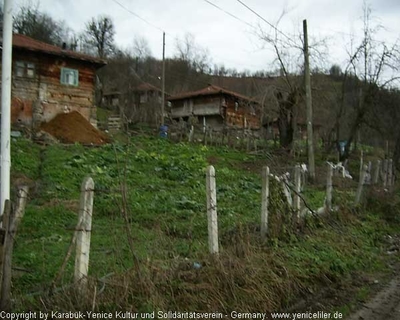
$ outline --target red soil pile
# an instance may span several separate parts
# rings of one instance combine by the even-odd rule
[[[72,111],[74,112],[59,114],[49,122],[41,125],[41,129],[53,136],[63,143],[74,143],[76,142],[86,144],[101,145],[110,142],[110,139],[105,134],[94,127],[77,111]]]

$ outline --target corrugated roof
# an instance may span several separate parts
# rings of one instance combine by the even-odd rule
[[[209,86],[203,89],[196,91],[182,93],[168,98],[169,101],[186,99],[189,98],[200,96],[214,95],[222,93],[225,94],[233,96],[239,99],[257,103],[259,102],[254,99],[250,98],[240,94],[220,87],[213,85],[209,85]]]
[[[106,61],[102,59],[85,54],[69,50],[65,50],[60,47],[48,44],[41,41],[36,40],[27,36],[19,34],[13,34],[13,47],[35,52],[40,52],[58,56],[71,58],[73,59],[85,61],[93,63],[99,65],[105,65]]]

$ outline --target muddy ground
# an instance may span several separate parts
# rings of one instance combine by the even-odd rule
[[[388,283],[370,300],[362,305],[360,309],[348,317],[346,318],[349,320],[379,320],[400,319],[400,275],[396,276],[398,277]]]
[[[311,292],[291,306],[286,312],[301,312],[336,311],[345,312],[344,320],[400,320],[400,235],[395,235],[391,236],[387,236],[387,243],[383,252],[386,256],[387,270],[376,274],[367,274],[360,270],[336,283],[325,282],[325,287],[321,285],[321,290],[315,292]]]

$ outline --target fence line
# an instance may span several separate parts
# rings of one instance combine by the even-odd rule
[[[283,189],[284,197],[283,201],[287,202],[292,211],[292,216],[296,218],[296,222],[299,223],[303,216],[310,213],[327,214],[333,210],[332,206],[333,198],[333,185],[332,181],[334,173],[342,171],[343,176],[349,176],[342,164],[334,165],[328,162],[326,168],[327,168],[326,179],[326,196],[322,207],[314,211],[308,207],[302,195],[302,168],[298,163],[294,169],[294,180],[292,184],[287,173],[279,177],[270,173],[270,167],[264,166],[262,170],[261,213],[260,225],[261,223],[261,239],[266,239],[269,234],[268,230],[270,227],[269,218],[270,177],[274,178],[278,181],[278,186]],[[82,182],[81,189],[81,198],[78,221],[78,227],[76,231],[76,256],[75,263],[74,278],[80,292],[85,291],[87,287],[87,277],[89,265],[89,261],[91,230],[94,192],[94,183],[92,178],[87,178]],[[208,244],[210,254],[219,254],[219,247],[217,203],[216,172],[214,166],[208,166],[206,172],[206,194],[208,229]],[[363,165],[359,179],[358,186],[354,203],[357,205],[362,202],[362,196],[365,184],[377,184],[381,182],[383,187],[392,187],[394,182],[393,167],[393,161],[387,158],[384,162],[377,161],[375,171],[371,162]],[[367,174],[374,172],[374,178],[367,181]],[[302,211],[301,200],[305,203],[306,209]]]
[[[221,130],[216,130],[209,126],[189,125],[191,126],[173,125],[168,128],[170,140],[180,142],[187,141],[190,143],[201,143],[205,145],[218,146],[226,145],[236,149],[244,150],[248,152],[257,152],[263,149],[267,149],[268,141],[272,141],[263,138],[253,130],[248,128],[244,129],[238,128],[221,128]]]

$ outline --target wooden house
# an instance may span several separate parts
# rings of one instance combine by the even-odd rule
[[[120,114],[123,114],[125,119],[126,119],[131,123],[137,123],[158,124],[161,117],[161,112],[162,90],[151,84],[146,82],[144,82],[131,89],[126,90],[125,92],[115,91],[106,92],[103,96],[103,106],[108,109],[113,110]],[[165,98],[169,96],[169,94],[165,94]]]
[[[139,85],[135,88],[134,87],[133,91],[137,97],[136,102],[136,104],[155,103],[156,103],[160,104],[162,99],[162,91],[161,89],[154,86],[149,83],[144,82]]]
[[[94,103],[95,83],[95,73],[97,69],[105,65],[105,61],[101,59],[38,41],[23,35],[13,34],[12,69],[12,104],[11,108],[12,124],[20,124],[35,129],[43,122],[48,122],[58,114],[73,111],[78,111],[89,121],[96,123],[96,107]]]
[[[270,139],[274,139],[278,137],[279,137],[279,118],[275,118],[263,124],[266,129],[267,133],[267,138]],[[299,115],[296,122],[297,132],[295,133],[298,138],[302,140],[306,140],[307,138],[307,122],[305,118],[300,116]],[[321,128],[324,126],[319,122],[314,119],[313,122],[313,131],[314,139],[318,140],[321,134]]]
[[[255,100],[232,91],[213,85],[197,91],[184,93],[169,97],[168,100],[171,104],[171,118],[177,120],[181,118],[186,121],[191,117],[195,117],[201,125],[210,127],[214,130],[221,130],[225,127],[229,128],[240,129],[246,128],[247,129],[257,130],[261,129],[261,120],[259,103]]]

